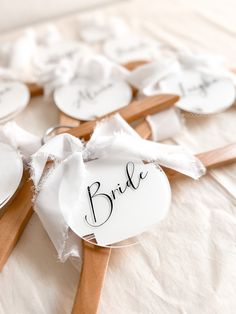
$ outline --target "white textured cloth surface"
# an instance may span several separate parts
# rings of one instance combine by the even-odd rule
[[[141,244],[120,250],[113,251],[110,262],[100,305],[99,314],[181,314],[234,314],[236,307],[236,248],[235,244],[236,232],[236,166],[232,165],[218,170],[211,171],[208,175],[196,182],[186,178],[172,183],[173,201],[169,217]],[[53,246],[41,225],[38,218],[34,215],[0,276],[0,314],[70,314],[79,275],[70,262],[63,264],[59,263]],[[212,0],[202,1],[155,1],[136,0],[107,8],[107,14],[122,14],[138,32],[145,33],[174,46],[188,46],[192,48],[201,48],[223,54],[228,58],[232,67],[236,65],[236,47],[233,43],[235,39],[235,1],[229,0],[216,2]],[[236,109],[234,105],[224,113],[206,117],[185,113],[186,123],[185,130],[174,138],[175,142],[180,143],[196,152],[207,150],[231,143],[236,140],[235,130]],[[57,112],[51,101],[43,102],[38,97],[17,120],[20,125],[38,134],[42,134],[43,130],[56,122]],[[64,34],[71,38],[75,37],[74,19],[69,17],[58,21],[58,25]]]

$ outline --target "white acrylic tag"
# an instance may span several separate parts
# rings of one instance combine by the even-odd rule
[[[152,163],[146,164],[140,161],[134,161],[119,159],[99,159],[85,163],[85,183],[80,191],[70,196],[72,189],[68,184],[66,176],[63,177],[59,189],[59,202],[61,210],[67,224],[77,235],[90,241],[94,241],[101,246],[113,245],[136,236],[146,231],[165,217],[169,209],[171,200],[171,192],[168,180],[161,168]],[[81,174],[74,172],[74,180],[79,180]],[[75,206],[75,199],[79,200]]]
[[[0,84],[0,123],[4,123],[8,120],[12,118],[26,107],[27,104],[29,103],[30,97],[29,91],[26,85],[22,83],[13,81],[1,81]]]
[[[152,60],[158,57],[160,53],[159,44],[155,41],[149,38],[129,37],[125,37],[111,40],[106,42],[103,47],[103,50],[106,56],[115,62],[123,64],[131,61],[142,60]]]
[[[1,173],[0,180],[0,209],[11,197],[16,191],[20,183],[23,173],[23,162],[18,152],[10,146],[4,143],[0,143],[0,175]]]
[[[54,95],[54,99],[55,103],[60,110],[66,114],[74,118],[82,120],[92,120],[114,111],[129,104],[131,100],[132,96],[132,91],[130,86],[125,82],[121,80],[107,80],[100,83],[89,84],[84,82],[75,82],[69,85],[64,86],[59,88],[55,90]]]
[[[159,84],[161,90],[168,92],[179,94],[181,98],[177,103],[178,107],[183,110],[199,114],[210,114],[220,112],[225,110],[233,104],[235,100],[235,88],[233,82],[228,78],[222,78],[211,75],[204,74],[200,72],[193,70],[183,70],[181,74],[171,75],[166,78],[161,80]]]

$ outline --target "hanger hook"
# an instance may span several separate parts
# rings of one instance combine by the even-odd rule
[[[58,125],[53,126],[47,129],[42,137],[41,142],[42,146],[43,145],[53,136],[55,136],[54,132],[57,130],[62,129],[62,128],[65,129],[65,128],[67,129],[71,129],[74,127],[72,126],[66,125],[62,125],[58,124]]]

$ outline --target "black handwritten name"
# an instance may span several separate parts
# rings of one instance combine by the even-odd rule
[[[179,86],[182,96],[185,97],[192,94],[196,93],[200,93],[203,97],[207,97],[208,93],[208,88],[212,86],[214,84],[219,81],[219,79],[215,79],[209,80],[208,81],[203,78],[202,78],[200,83],[190,87],[186,87],[183,83],[179,83]]]
[[[78,48],[75,48],[71,49],[62,53],[58,53],[58,54],[56,53],[48,56],[48,59],[47,57],[46,62],[47,64],[56,63],[65,58],[68,58],[69,59],[75,56],[78,52]]]
[[[145,172],[139,172],[135,177],[135,164],[132,162],[128,162],[125,167],[125,172],[127,179],[126,183],[122,188],[119,182],[116,187],[116,188],[111,190],[109,194],[100,191],[101,184],[98,180],[87,187],[88,196],[91,210],[91,218],[89,222],[88,215],[85,215],[85,220],[88,224],[88,225],[93,227],[97,227],[101,226],[107,222],[111,216],[114,209],[114,203],[117,198],[118,197],[125,193],[128,188],[132,189],[134,191],[138,189],[141,183],[148,175],[148,171],[144,173]],[[96,199],[103,197],[107,202],[108,209],[108,213],[106,217],[102,222],[98,222],[97,215],[97,211],[100,209],[96,209]]]
[[[89,89],[87,88],[83,90],[79,90],[77,93],[76,99],[74,103],[78,110],[79,106],[80,107],[82,99],[84,101],[94,101],[96,97],[97,97],[102,93],[106,91],[112,87],[113,85],[114,84],[110,82],[95,89]]]

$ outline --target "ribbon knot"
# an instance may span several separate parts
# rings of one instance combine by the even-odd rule
[[[55,137],[49,141],[43,146],[32,156],[31,167],[33,175],[33,180],[38,192],[35,202],[35,209],[57,250],[60,259],[64,260],[69,256],[75,256],[80,257],[80,246],[77,235],[70,229],[65,221],[65,211],[69,222],[70,220],[70,212],[79,208],[81,194],[83,190],[86,176],[86,162],[89,160],[110,157],[116,159],[127,159],[137,161],[155,162],[163,166],[171,168],[191,177],[197,179],[205,173],[205,169],[201,162],[195,157],[177,145],[168,145],[157,143],[143,139],[124,121],[120,115],[117,114],[98,123],[90,140],[85,144],[78,139],[68,134],[62,134]],[[43,174],[48,159],[56,160],[56,165],[45,177]]]

